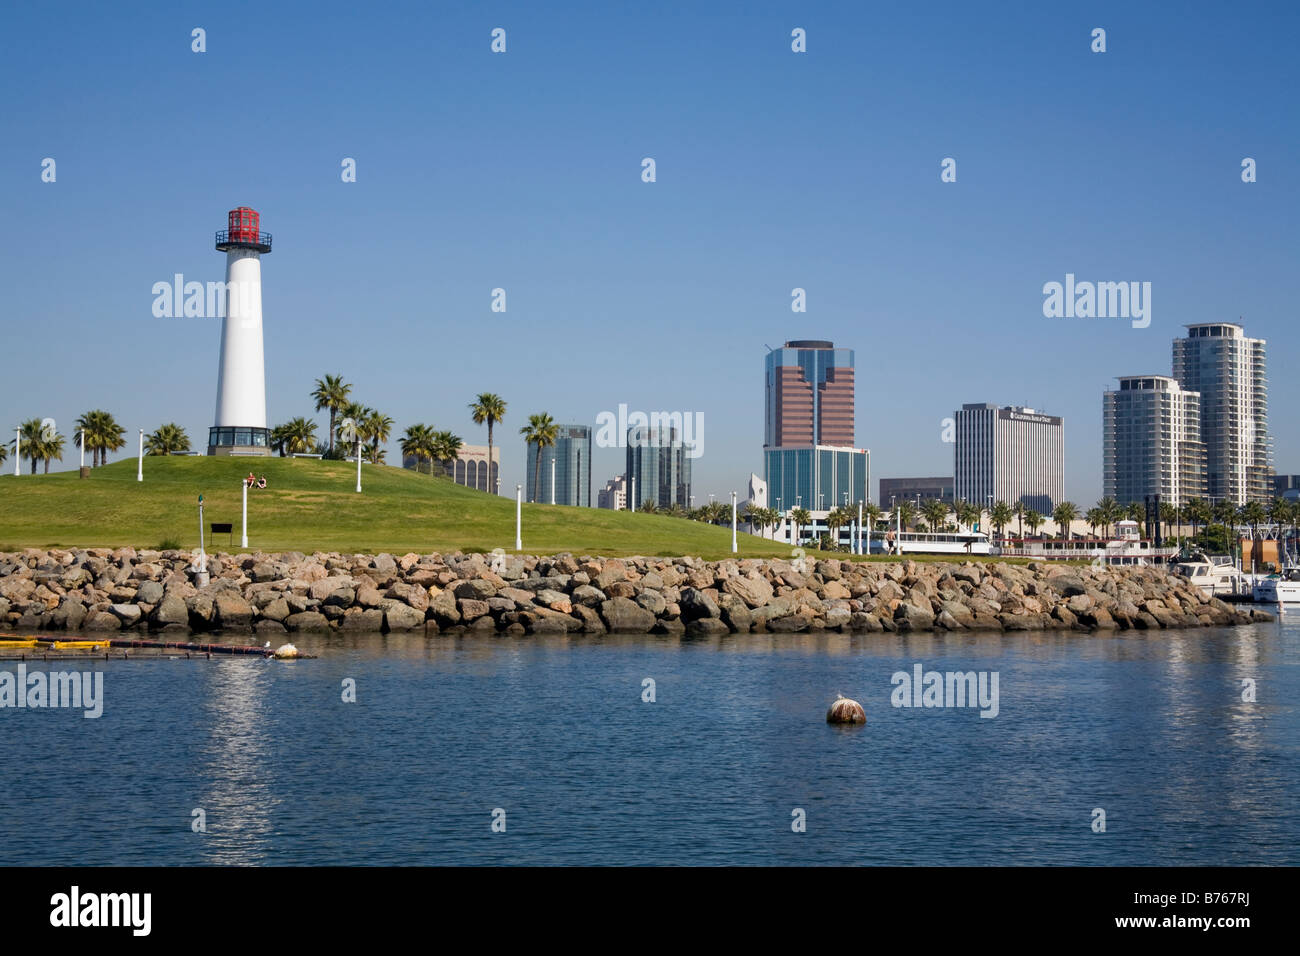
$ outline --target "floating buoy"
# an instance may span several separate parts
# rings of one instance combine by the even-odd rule
[[[275,650],[273,654],[273,658],[282,660],[287,659],[295,659],[299,657],[300,653],[294,644],[285,644]]]
[[[862,706],[856,701],[837,694],[837,698],[828,709],[826,719],[828,723],[844,723],[853,724],[866,722],[865,712]]]

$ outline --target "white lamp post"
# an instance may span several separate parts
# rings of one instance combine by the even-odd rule
[[[361,482],[361,452],[360,437],[358,433],[356,441],[356,461],[357,465],[356,488],[356,492],[359,493],[362,491]]]
[[[80,467],[84,468],[85,433],[85,432],[83,427],[80,432]]]
[[[551,461],[550,490],[550,505],[556,505],[556,459],[552,456]]]
[[[137,481],[143,482],[143,430],[142,427],[139,431],[139,443],[138,464]]]
[[[241,541],[241,547],[248,548],[247,523],[247,494],[249,485],[247,480],[241,480],[242,492],[242,518]]]
[[[858,553],[861,555],[866,553],[863,549],[863,505],[860,501],[858,512]]]
[[[14,474],[17,478],[21,473],[20,469],[21,455],[21,429],[16,428],[15,449],[15,465]]]
[[[636,512],[636,479],[634,474],[630,479],[631,494],[629,499],[630,503],[630,512]]]
[[[521,532],[522,491],[522,485],[517,483],[516,490],[516,539],[515,548],[517,552],[522,549]]]
[[[731,491],[732,507],[732,535],[731,550],[733,554],[738,552],[737,533],[737,492]]]

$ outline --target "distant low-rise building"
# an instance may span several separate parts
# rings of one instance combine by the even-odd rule
[[[627,475],[623,474],[608,480],[604,488],[599,490],[597,498],[599,508],[611,510],[625,510],[627,506]]]
[[[1300,475],[1274,475],[1272,479],[1274,498],[1284,498],[1288,500],[1294,500],[1300,497]]]
[[[887,504],[892,498],[900,501],[919,498],[923,501],[936,500],[950,504],[955,501],[954,477],[943,477],[901,478],[880,478],[879,502]]]
[[[403,456],[402,467],[426,473],[432,472],[452,479],[455,483],[482,491],[494,493],[498,492],[500,461],[500,446],[492,447],[492,460],[489,466],[487,446],[461,445],[456,460],[431,463],[428,459],[417,459],[409,455]]]

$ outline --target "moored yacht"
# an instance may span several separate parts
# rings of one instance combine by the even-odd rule
[[[1212,596],[1218,596],[1251,593],[1251,579],[1237,568],[1230,557],[1222,556],[1207,556],[1204,552],[1196,551],[1188,559],[1178,562],[1173,569],[1174,573],[1190,578],[1205,594]]]

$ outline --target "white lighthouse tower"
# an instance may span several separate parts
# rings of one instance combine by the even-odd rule
[[[226,285],[226,313],[223,319],[214,426],[209,430],[208,455],[271,455],[271,446],[266,414],[262,322],[260,256],[271,251],[271,235],[259,232],[259,214],[250,207],[239,207],[229,212],[228,229],[217,233],[215,248],[227,254]]]

